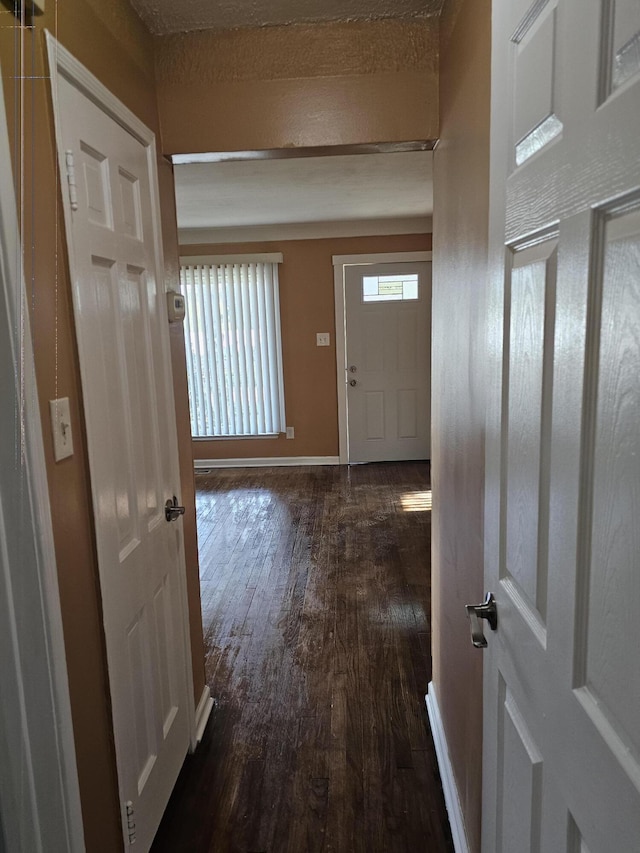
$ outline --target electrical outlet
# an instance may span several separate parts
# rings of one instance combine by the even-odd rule
[[[326,347],[330,346],[330,333],[317,333],[316,337],[317,341],[317,346],[320,347],[326,346]]]
[[[56,462],[73,455],[73,447],[69,401],[69,398],[61,398],[59,399],[50,401],[50,411],[52,427],[54,450],[54,457]]]
[[[287,427],[286,428],[286,438],[289,439],[294,439],[295,435],[295,431],[293,426],[289,426]]]

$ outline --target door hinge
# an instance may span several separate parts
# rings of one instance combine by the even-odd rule
[[[125,803],[126,821],[128,841],[130,846],[136,843],[136,826],[134,816],[134,807],[132,801],[128,801]]]
[[[74,153],[70,149],[65,151],[65,158],[70,204],[72,211],[78,211],[78,206],[77,185],[75,171]]]

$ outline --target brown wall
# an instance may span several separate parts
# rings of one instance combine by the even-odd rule
[[[336,369],[334,285],[333,255],[412,251],[429,251],[431,247],[431,234],[378,237],[336,238],[327,239],[182,246],[181,255],[232,254],[258,252],[283,252],[279,273],[285,394],[287,424],[295,428],[295,438],[223,440],[193,442],[193,458],[197,459],[308,456],[338,456],[337,374]],[[331,333],[331,347],[316,347],[316,332]]]
[[[61,3],[48,3],[46,15],[37,19],[34,30],[18,30],[14,16],[0,9],[0,53],[17,193],[24,246],[26,283],[31,298],[36,369],[41,412],[48,412],[48,399],[69,396],[75,455],[59,463],[54,463],[48,421],[44,420],[44,440],[49,483],[77,761],[87,851],[110,853],[121,848],[121,829],[101,609],[79,371],[77,357],[61,203],[58,194],[54,131],[45,62],[44,28],[50,29],[59,40],[152,129],[159,130],[154,86],[153,43],[125,0],[67,0]],[[170,255],[176,256],[176,232],[171,220],[173,185],[163,179],[163,203],[170,213],[166,234]],[[197,633],[194,629],[196,680],[203,684],[203,667],[197,655]],[[189,553],[191,575],[198,576],[192,541]],[[181,342],[173,342],[174,357],[179,361]],[[187,465],[182,497],[192,471]],[[194,540],[194,523],[184,534]]]
[[[432,461],[434,505],[433,516],[433,676],[471,849],[479,852],[481,824],[482,684],[482,653],[472,646],[463,604],[483,599],[483,525],[485,400],[482,378],[484,335],[484,303],[487,269],[490,72],[490,0],[452,0],[444,10],[440,71],[441,139],[434,158],[433,390],[433,438]]]
[[[333,23],[224,31],[205,31],[164,36],[156,38],[156,62],[159,106],[165,153],[247,150],[434,139],[438,129],[438,101],[437,78],[438,44],[436,18],[417,23],[393,21]]]

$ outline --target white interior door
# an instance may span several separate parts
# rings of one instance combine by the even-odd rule
[[[431,262],[415,262],[348,266],[344,268],[347,383],[348,459],[350,463],[426,459],[430,458],[430,340],[431,318]]]
[[[177,455],[163,280],[159,259],[158,216],[154,213],[155,151],[143,144],[60,73],[55,88],[64,189],[70,191],[66,201],[76,327],[80,360],[117,761],[125,844],[136,842],[136,849],[148,850],[189,746],[192,706],[184,589],[182,522],[165,518],[165,502],[178,492]]]
[[[485,630],[489,645],[485,658],[483,850],[487,853],[630,853],[640,850],[640,656],[638,652],[638,608],[640,604],[640,45],[640,3],[629,0],[493,0],[493,28],[489,355],[492,377],[487,434],[486,524],[486,586],[497,598],[498,631]]]

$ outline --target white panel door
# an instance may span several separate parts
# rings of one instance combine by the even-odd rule
[[[426,459],[430,458],[430,339],[431,317],[431,262],[405,263],[347,266],[345,270],[346,353],[348,393],[347,406],[348,430],[348,458],[350,463]]]
[[[483,849],[487,853],[628,853],[640,852],[640,656],[638,652],[638,611],[640,603],[640,147],[640,2],[625,0],[493,0],[493,34],[489,337],[490,392],[487,435],[485,580],[497,599],[498,631],[484,630],[489,644],[485,659]]]
[[[72,158],[74,172],[63,176],[63,191],[75,182],[75,191],[69,213],[74,305],[81,370],[114,729],[125,844],[136,842],[136,849],[148,850],[189,746],[188,659],[184,627],[185,607],[180,574],[184,569],[182,522],[165,519],[165,501],[177,493],[175,414],[173,409],[162,271],[157,266],[152,173],[147,148],[59,74],[57,92],[61,140],[65,160]]]

